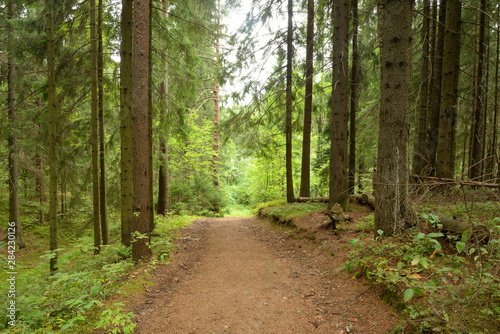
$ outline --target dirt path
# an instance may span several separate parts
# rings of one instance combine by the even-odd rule
[[[308,244],[303,240],[294,240],[282,232],[270,228],[254,219],[232,218],[198,220],[183,232],[183,236],[178,240],[181,244],[171,263],[157,268],[153,277],[155,284],[143,298],[133,303],[134,312],[137,316],[137,333],[343,333],[385,333],[397,323],[397,317],[378,298],[375,292],[365,286],[359,281],[347,277],[333,261],[335,257]]]

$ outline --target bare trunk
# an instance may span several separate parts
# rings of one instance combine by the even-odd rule
[[[307,34],[306,64],[305,77],[306,75],[305,92],[304,121],[302,153],[301,176],[300,197],[310,197],[310,166],[311,144],[312,110],[313,88],[313,83],[314,69],[313,65],[314,35],[314,0],[308,0]]]
[[[50,271],[53,275],[57,270],[57,261],[58,257],[55,251],[58,247],[57,236],[58,229],[57,224],[57,157],[56,153],[57,135],[57,116],[56,93],[55,70],[54,30],[53,21],[53,0],[46,0],[46,12],[47,56],[48,82],[48,99],[49,141],[49,165],[50,173],[49,194],[50,207],[49,211],[50,231],[50,250],[54,252],[53,256],[50,260]]]
[[[107,213],[106,185],[105,152],[104,112],[104,94],[103,71],[104,62],[103,57],[103,45],[102,24],[103,20],[102,16],[103,4],[103,0],[99,0],[98,15],[98,94],[99,102],[98,100],[99,110],[99,151],[100,173],[100,219],[102,242],[103,245],[109,245],[109,231]]]
[[[479,29],[479,50],[477,67],[477,79],[475,99],[475,105],[473,121],[472,127],[473,126],[471,142],[472,142],[471,147],[472,151],[471,154],[470,177],[471,179],[479,181],[482,179],[482,161],[484,157],[483,147],[484,143],[483,141],[484,137],[484,98],[482,94],[483,86],[484,85],[483,76],[485,49],[484,36],[485,38],[485,15],[486,0],[481,0],[480,22]]]
[[[162,56],[162,64],[164,67],[164,78],[160,85],[160,115],[159,134],[160,138],[159,145],[159,160],[160,162],[158,184],[158,202],[157,213],[160,214],[165,215],[169,209],[168,180],[168,149],[167,128],[166,119],[168,112],[168,66],[166,58],[167,50],[164,50]],[[167,2],[163,0],[163,9],[162,16],[165,20],[167,16],[166,10],[167,8]]]
[[[8,155],[9,173],[9,224],[14,223],[16,245],[20,248],[24,248],[26,246],[24,241],[19,211],[19,197],[18,192],[19,188],[18,179],[18,146],[17,142],[18,130],[16,94],[16,65],[15,48],[12,44],[14,40],[13,35],[15,30],[9,22],[8,26],[11,44],[9,42],[8,51],[8,73],[7,77],[8,85],[8,118],[9,122],[8,147],[9,151]],[[13,19],[16,15],[14,13],[15,9],[13,0],[9,0],[8,7],[8,15],[9,19]]]
[[[445,22],[447,0],[441,0],[439,8],[439,22],[437,32],[435,54],[435,60],[433,68],[431,91],[428,119],[428,133],[426,151],[426,168],[423,174],[430,175],[435,174],[436,162],[436,156],[439,134],[439,118],[441,91],[441,80],[443,61],[444,26]]]
[[[293,0],[288,0],[288,18],[287,53],[287,63],[286,86],[286,106],[285,125],[286,147],[286,188],[287,202],[292,203],[295,201],[293,185],[292,153],[292,80],[293,42],[292,36],[293,32],[292,14],[293,12]]]
[[[349,176],[348,187],[350,194],[354,193],[355,182],[356,156],[356,125],[357,103],[357,98],[358,80],[357,76],[358,66],[358,14],[358,0],[352,0],[353,22],[352,53],[353,51],[352,60],[351,78],[350,115],[350,130],[349,134],[350,138],[349,157]]]
[[[91,44],[90,60],[91,94],[91,140],[92,162],[92,177],[93,181],[92,185],[93,189],[93,215],[94,237],[94,252],[98,253],[100,249],[101,243],[100,205],[99,197],[100,193],[99,186],[99,179],[98,134],[98,127],[99,123],[98,116],[98,82],[97,55],[98,51],[96,21],[96,0],[90,0],[90,32]]]
[[[219,162],[219,115],[220,109],[219,105],[220,101],[219,94],[219,90],[220,90],[218,77],[220,73],[220,59],[219,61],[220,53],[220,0],[218,3],[217,32],[216,39],[216,55],[215,59],[216,63],[216,71],[214,89],[214,127],[213,138],[214,142],[213,147],[213,183],[216,188],[219,184],[219,178],[218,174],[219,166],[218,168]]]
[[[133,215],[133,170],[132,131],[132,102],[131,98],[132,90],[132,0],[122,0],[121,32],[122,36],[121,47],[121,63],[120,71],[121,75],[120,84],[120,112],[121,116],[120,120],[121,150],[121,239],[123,245],[127,246],[131,246],[131,239]]]
[[[416,221],[416,217],[410,204],[409,197],[409,165],[408,161],[410,97],[411,83],[411,66],[412,6],[410,1],[404,0],[384,0],[380,5],[379,29],[381,44],[381,79],[380,86],[381,92],[379,126],[378,160],[376,181],[376,190],[375,229],[384,231],[384,237],[393,234],[413,225]]]
[[[149,13],[150,8],[149,4],[149,0],[134,0],[133,39],[133,52],[132,77],[134,84],[132,88],[132,112],[133,118],[132,134],[134,139],[133,144],[133,205],[134,217],[132,230],[135,235],[135,239],[132,244],[132,258],[136,261],[149,257],[152,253],[149,247],[150,233],[149,210],[150,205],[149,182],[149,114],[148,110],[149,104],[148,92],[149,82],[149,24],[150,20]]]
[[[332,208],[335,203],[339,203],[345,211],[349,201],[348,176],[347,172],[348,160],[347,151],[348,129],[348,55],[349,4],[347,0],[334,0],[334,13],[333,54],[332,83],[331,130],[330,173],[329,187],[330,197],[328,208]]]
[[[444,39],[444,44],[440,109],[439,136],[436,163],[436,176],[441,177],[454,178],[454,165],[455,159],[454,155],[455,151],[455,139],[454,139],[456,123],[458,94],[458,84],[460,65],[460,42],[461,20],[461,4],[460,0],[448,0],[447,4],[446,27]]]
[[[427,125],[427,116],[429,104],[429,56],[430,44],[429,40],[430,16],[430,0],[424,0],[423,7],[422,48],[422,62],[421,75],[420,96],[417,129],[417,137],[415,143],[413,155],[413,174],[421,175],[424,173],[425,165],[425,152]]]

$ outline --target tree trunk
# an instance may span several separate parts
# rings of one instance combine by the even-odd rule
[[[305,92],[304,119],[302,151],[301,178],[300,197],[310,197],[310,167],[311,145],[312,110],[313,89],[314,69],[313,59],[314,43],[314,14],[315,10],[314,5],[314,0],[308,0],[307,33],[306,58],[306,62],[305,77],[306,75]]]
[[[352,50],[353,54],[352,57],[351,80],[350,88],[351,92],[350,101],[351,108],[350,109],[350,130],[349,134],[350,138],[349,157],[349,176],[348,185],[349,193],[353,195],[355,186],[356,152],[356,126],[357,104],[357,99],[358,79],[357,75],[358,67],[358,27],[359,23],[358,12],[358,0],[352,0],[353,22]]]
[[[426,169],[423,174],[430,175],[435,174],[437,145],[439,136],[439,120],[441,89],[443,58],[444,28],[446,13],[446,8],[447,0],[441,0],[439,8],[439,24],[438,24],[436,41],[434,67],[433,65],[431,92],[428,119],[429,124],[426,151]]]
[[[376,181],[376,192],[375,229],[384,231],[384,237],[393,234],[415,224],[417,220],[409,201],[409,165],[408,161],[411,72],[412,2],[407,0],[384,0],[380,5],[379,29],[381,44],[381,77],[380,88],[381,92],[379,126],[378,160]]]
[[[132,77],[134,85],[132,87],[132,112],[133,118],[132,134],[134,139],[132,147],[133,149],[133,205],[134,217],[132,230],[135,235],[135,239],[132,245],[132,258],[136,261],[149,257],[151,253],[149,246],[150,233],[149,214],[150,199],[149,190],[149,125],[148,109],[149,65],[149,0],[134,0],[134,4],[133,11],[134,15],[133,24],[133,54]]]
[[[103,0],[99,0],[98,13],[98,95],[99,99],[98,103],[99,109],[99,151],[100,173],[100,220],[102,240],[103,245],[109,245],[109,230],[107,214],[106,183],[105,160],[105,143],[104,120],[104,94],[103,71],[104,64],[103,55],[103,43],[102,26],[103,20],[102,16],[103,6]]]
[[[50,207],[49,211],[50,231],[50,250],[55,252],[50,260],[50,271],[53,275],[57,270],[57,261],[58,257],[55,251],[58,247],[57,236],[57,161],[56,149],[57,139],[57,119],[55,65],[54,33],[53,16],[53,0],[46,0],[46,12],[47,56],[48,82],[48,116],[49,124],[48,128],[49,132],[49,166],[50,172],[49,195]]]
[[[422,48],[422,60],[421,77],[419,109],[417,127],[417,136],[414,147],[413,158],[413,174],[422,175],[425,169],[425,152],[427,125],[427,114],[429,106],[429,58],[430,44],[429,40],[430,16],[430,0],[424,0],[423,5]]]
[[[90,27],[91,49],[90,56],[91,98],[91,142],[92,160],[93,192],[93,215],[94,237],[94,252],[98,253],[100,249],[101,241],[100,209],[99,192],[99,176],[98,137],[98,127],[99,123],[98,116],[98,81],[97,57],[98,51],[96,21],[96,0],[90,0]]]
[[[334,0],[334,14],[333,53],[332,86],[331,125],[330,173],[329,187],[330,197],[328,208],[332,208],[335,203],[339,203],[345,211],[349,201],[348,176],[347,171],[348,160],[347,153],[348,127],[348,82],[347,78],[348,72],[348,40],[349,18],[349,7],[348,0]]]
[[[120,86],[120,111],[121,117],[120,121],[121,149],[121,236],[122,245],[131,246],[131,239],[133,215],[133,161],[132,138],[132,37],[132,19],[133,11],[132,0],[122,0],[121,27],[121,58],[120,71],[121,75]]]
[[[295,201],[293,185],[292,153],[292,72],[293,50],[293,38],[292,40],[293,28],[292,16],[293,10],[293,0],[288,0],[288,21],[287,44],[287,63],[286,86],[286,106],[285,125],[286,147],[286,188],[287,202],[292,203]]]
[[[219,94],[219,90],[220,90],[218,77],[220,73],[220,62],[219,58],[220,54],[220,1],[218,1],[217,31],[216,38],[216,55],[215,59],[216,63],[216,71],[214,89],[214,125],[213,138],[214,142],[213,147],[213,183],[216,188],[219,184],[219,175],[218,177],[219,163],[219,115],[220,109],[219,105],[220,101]]]
[[[471,153],[470,176],[471,179],[479,181],[482,179],[482,161],[484,157],[483,147],[484,127],[484,99],[482,93],[484,83],[483,78],[484,59],[485,53],[485,20],[486,16],[485,12],[486,2],[485,0],[481,0],[480,20],[479,31],[479,50],[477,66],[477,74],[475,100],[475,106],[472,127],[471,147],[472,151]]]
[[[166,118],[168,113],[168,66],[166,58],[167,49],[165,49],[162,54],[162,64],[164,67],[164,78],[160,85],[160,114],[159,135],[160,139],[159,144],[159,163],[160,161],[158,184],[158,202],[157,213],[160,214],[165,215],[169,209],[168,184],[168,142],[166,134],[167,130]],[[162,15],[163,19],[167,19],[167,1],[163,0],[163,10]]]
[[[458,85],[460,65],[460,43],[461,21],[461,0],[448,0],[447,4],[446,19],[446,27],[444,39],[443,54],[442,82],[440,104],[440,116],[438,145],[436,163],[436,177],[454,178],[455,166],[455,141],[454,137],[456,124],[458,95]]]
[[[491,172],[492,171],[491,179],[495,180],[494,170],[496,164],[497,171],[497,175],[500,175],[499,153],[498,151],[500,148],[497,144],[498,130],[498,86],[499,72],[500,50],[500,29],[496,29],[496,53],[495,72],[494,93],[494,107],[493,126],[492,149],[489,155],[493,157]],[[500,3],[497,7],[497,23],[500,19]],[[500,177],[497,177],[497,183],[499,183]]]
[[[26,246],[24,241],[19,211],[19,197],[18,192],[19,188],[18,177],[18,146],[17,141],[18,131],[16,93],[16,62],[14,42],[15,38],[13,39],[14,29],[9,21],[8,26],[9,32],[8,57],[8,73],[7,77],[8,93],[8,118],[9,122],[8,131],[8,147],[9,151],[8,155],[9,173],[9,223],[14,223],[15,233],[15,240],[16,244],[20,249]],[[15,12],[14,0],[9,0],[8,7],[8,17],[10,21],[15,18],[14,10]]]
[[[153,79],[152,72],[153,68],[152,55],[152,45],[150,41],[149,43],[148,52],[149,61],[148,64],[148,165],[149,173],[148,171],[149,179],[148,183],[149,187],[149,197],[148,218],[150,227],[149,228],[150,233],[154,232],[155,227],[154,212],[154,196],[153,173],[153,117],[154,113],[153,102]],[[152,0],[149,0],[149,40],[152,41],[152,8]]]

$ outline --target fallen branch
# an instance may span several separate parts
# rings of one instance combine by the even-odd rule
[[[412,179],[413,178],[421,183],[424,183],[419,180],[425,180],[436,181],[430,184],[437,185],[445,184],[448,185],[457,185],[472,186],[476,186],[492,188],[500,188],[500,184],[496,183],[491,183],[479,181],[467,180],[457,180],[448,178],[434,177],[428,176],[412,175]],[[430,183],[425,183],[428,184]]]

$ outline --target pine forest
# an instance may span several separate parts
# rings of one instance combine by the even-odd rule
[[[499,128],[500,1],[472,0],[182,0],[0,0],[0,260],[0,330],[10,333],[495,333],[500,329],[500,139]]]

